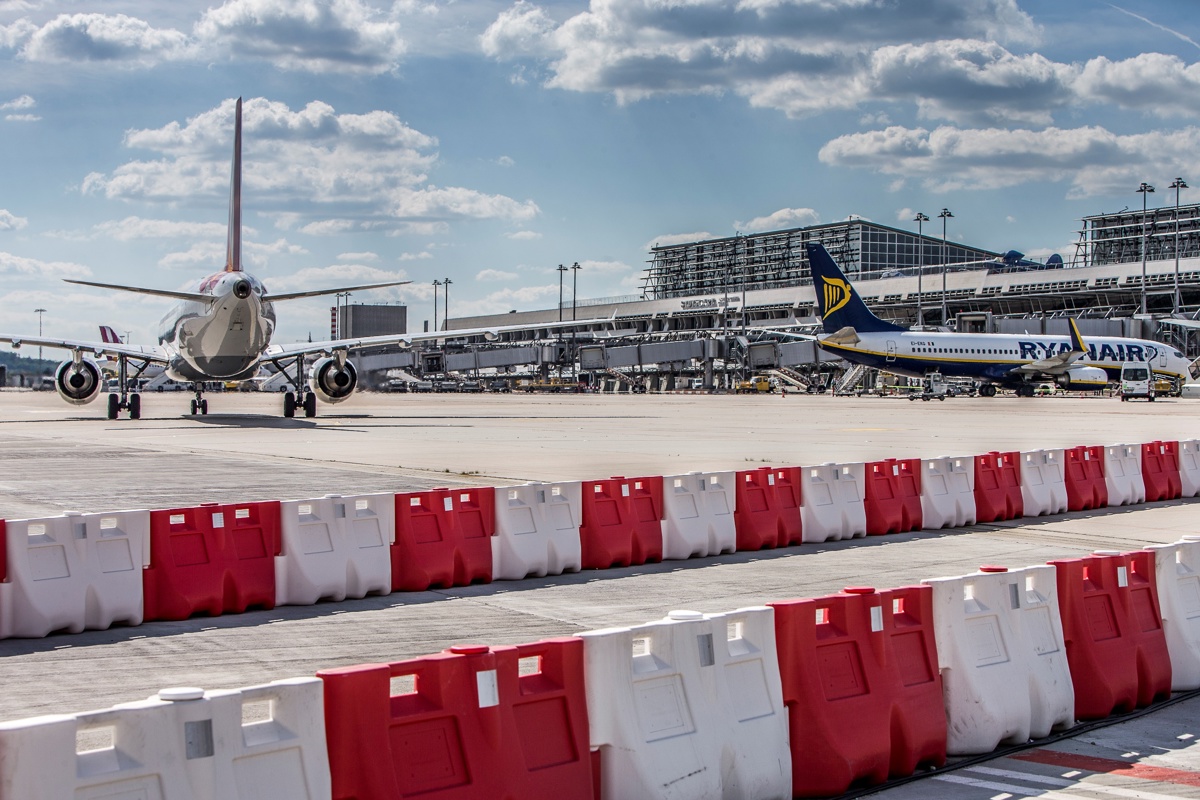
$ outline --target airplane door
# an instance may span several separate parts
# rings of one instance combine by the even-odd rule
[[[890,339],[887,343],[887,354],[886,361],[890,363],[896,361],[896,342]]]
[[[1165,347],[1160,347],[1158,350],[1158,364],[1160,368],[1167,368],[1167,352]]]

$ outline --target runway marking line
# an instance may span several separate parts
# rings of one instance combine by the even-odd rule
[[[1200,774],[1183,770],[1138,763],[1132,763],[1111,759],[1044,749],[1039,749],[1009,757],[1012,759],[1101,773],[1142,779],[1150,781],[1200,787]]]

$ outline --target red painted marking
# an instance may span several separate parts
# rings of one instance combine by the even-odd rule
[[[1042,749],[1011,756],[1013,759],[1121,776],[1137,778],[1152,781],[1200,787],[1200,774],[1182,770],[1144,764]]]

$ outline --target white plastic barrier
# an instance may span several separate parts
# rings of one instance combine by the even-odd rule
[[[864,503],[865,467],[864,463],[840,464],[827,464],[801,468],[801,499],[802,541],[806,543],[855,538],[866,535],[866,513]]]
[[[969,526],[976,523],[977,515],[974,493],[974,472],[973,459],[968,457],[942,457],[922,460],[922,529],[931,530]]]
[[[934,623],[948,729],[948,755],[988,754],[1001,743],[1020,744],[1074,724],[1074,691],[1067,660],[1058,602],[1055,567],[1046,565],[1010,571],[990,571],[959,577],[924,580],[934,591]]]
[[[1181,476],[1182,492],[1182,497],[1189,497],[1200,496],[1200,440],[1179,440],[1179,464]]]
[[[353,496],[328,495],[320,499],[285,501],[281,503],[281,555],[275,557],[276,605],[311,605],[322,599],[340,601],[348,598],[361,598],[371,593],[390,594],[392,582],[390,548],[395,540],[395,494],[387,493]]]
[[[1104,448],[1104,468],[1109,507],[1144,503],[1146,494],[1141,471],[1141,462],[1140,447],[1127,445],[1111,445]]]
[[[1156,579],[1160,608],[1172,669],[1172,691],[1190,691],[1200,688],[1200,537],[1190,537],[1174,544],[1152,545],[1145,549],[1154,551]]]
[[[1028,451],[1021,453],[1020,473],[1023,504],[1023,516],[1031,517],[1060,514],[1068,510],[1068,499],[1065,478],[1065,455],[1062,449]]]
[[[601,750],[603,800],[656,800],[784,800],[791,797],[791,767],[787,718],[775,648],[773,609],[758,606],[718,615],[676,610],[663,620],[635,627],[600,630],[583,633],[591,746]]]
[[[664,517],[662,521],[664,559],[686,559],[736,552],[736,532],[734,516],[736,501],[734,472],[701,473],[693,472],[683,475],[665,476],[663,485]]]
[[[325,737],[322,682],[315,678],[298,678],[245,689],[207,692],[199,689],[168,689],[147,700],[118,705],[106,710],[75,715],[44,716],[0,724],[0,782],[5,798],[74,798],[88,800],[327,800],[332,792]]]
[[[149,562],[149,511],[124,511],[93,514],[68,513],[58,517],[7,521],[7,582],[0,584],[0,637],[43,637],[58,629],[76,633],[89,629],[106,629],[116,622],[139,626],[143,618],[142,572]]]
[[[491,540],[493,564],[493,580],[518,580],[531,576],[539,577],[579,571],[582,566],[580,531],[582,508],[581,482],[532,483],[495,489],[495,534]]]

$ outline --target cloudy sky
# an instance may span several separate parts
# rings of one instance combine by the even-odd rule
[[[995,249],[1072,256],[1080,216],[1138,205],[1140,180],[1158,185],[1152,204],[1175,202],[1166,185],[1181,174],[1200,201],[1200,19],[1194,0],[437,0],[249,0],[155,3],[110,0],[0,0],[0,331],[33,333],[42,307],[46,334],[93,338],[102,323],[149,342],[165,304],[158,300],[69,287],[63,277],[183,289],[223,265],[234,98],[245,97],[245,266],[277,292],[408,277],[412,286],[355,295],[361,301],[408,301],[415,330],[432,315],[432,280],[451,278],[451,316],[552,307],[559,295],[557,264],[580,263],[579,298],[637,294],[650,245],[861,217],[907,228],[914,213],[951,209],[950,238]],[[281,307],[279,342],[328,333],[328,302],[307,299]]]

